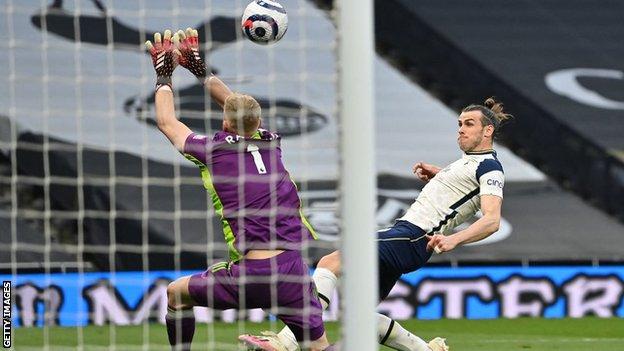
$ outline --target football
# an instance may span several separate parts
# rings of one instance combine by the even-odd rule
[[[276,42],[282,38],[286,32],[288,27],[288,19],[287,14],[283,6],[278,2],[267,0],[254,0],[246,7],[242,17],[241,23],[243,34],[251,41],[258,44],[264,45]]]

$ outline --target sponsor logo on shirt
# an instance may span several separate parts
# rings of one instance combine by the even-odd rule
[[[502,189],[504,185],[504,183],[502,181],[494,179],[487,179],[486,184],[489,185],[498,187]]]

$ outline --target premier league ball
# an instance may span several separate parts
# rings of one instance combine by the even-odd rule
[[[279,41],[286,32],[288,25],[288,19],[287,14],[282,5],[277,2],[268,0],[253,0],[246,8],[241,20],[243,34],[250,40],[255,43],[263,45]]]

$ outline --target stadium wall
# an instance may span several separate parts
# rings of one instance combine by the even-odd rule
[[[458,38],[451,38],[450,33],[442,33],[428,21],[436,21],[420,13],[413,2],[398,0],[389,2],[376,1],[376,39],[378,51],[420,84],[450,106],[457,109],[493,95],[506,102],[506,107],[518,117],[511,127],[502,130],[499,140],[517,154],[534,165],[565,188],[571,190],[585,200],[599,207],[624,222],[624,207],[621,200],[624,196],[624,163],[600,143],[600,138],[592,137],[592,133],[582,133],[573,128],[575,121],[566,122],[547,109],[547,105],[528,96],[524,91],[509,83],[509,77],[496,72],[486,61],[476,59],[479,48],[467,50],[458,44]],[[467,36],[463,40],[490,41],[489,36],[477,38]],[[597,109],[587,116],[591,119],[601,114]],[[540,52],[536,51],[534,59],[545,61]],[[516,79],[517,70],[509,69],[507,73]],[[397,35],[396,23],[402,23],[401,35]],[[591,10],[591,5],[587,3],[587,10]],[[569,104],[565,100],[557,104]],[[427,48],[424,50],[414,50],[414,48]],[[490,47],[498,46],[491,42]]]
[[[426,268],[403,276],[386,300],[379,305],[379,310],[396,320],[416,318],[423,320],[450,318],[484,319],[495,318],[540,317],[553,318],[595,316],[602,317],[624,317],[624,266],[593,267],[589,266],[542,266],[528,267],[508,266],[457,267],[441,267]],[[11,281],[14,295],[13,324],[19,327],[41,327],[45,325],[76,326],[113,324],[118,325],[135,325],[150,321],[163,323],[167,308],[166,287],[173,278],[194,272],[153,271],[149,272],[134,272],[69,274],[25,274],[16,276],[0,275],[2,281]],[[197,322],[211,322],[215,320],[234,322],[239,317],[236,311],[213,312],[205,308],[194,308]],[[250,321],[259,322],[272,317],[260,310],[249,310],[245,317]],[[338,320],[338,299],[334,298],[330,307],[324,314],[327,321]]]

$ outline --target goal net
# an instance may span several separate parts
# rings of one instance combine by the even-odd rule
[[[228,256],[221,219],[204,187],[197,167],[178,153],[156,127],[153,89],[156,76],[143,45],[156,31],[197,28],[208,68],[234,90],[255,96],[263,110],[263,127],[281,134],[284,162],[298,188],[304,214],[317,232],[320,240],[304,242],[300,249],[305,260],[312,266],[324,255],[338,248],[339,228],[338,204],[339,154],[338,149],[336,31],[328,13],[306,0],[282,1],[289,15],[289,31],[277,45],[259,46],[242,37],[239,19],[248,0],[145,0],[141,1],[99,0],[10,0],[0,3],[0,209],[0,276],[13,284],[13,347],[40,349],[168,349],[164,322],[167,311],[166,284],[179,277],[205,270],[211,264]],[[196,307],[197,343],[206,350],[237,350],[236,335],[266,329],[277,331],[281,327],[271,310],[214,311]],[[191,74],[178,67],[173,80],[178,118],[196,132],[210,136],[222,129],[222,112]],[[339,319],[337,298],[325,313],[327,321]]]

